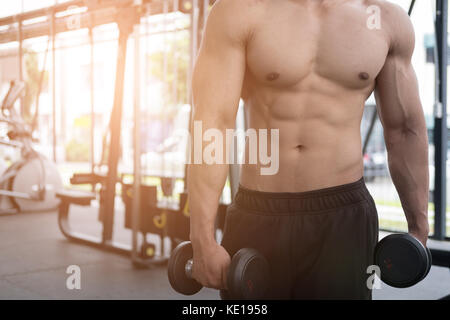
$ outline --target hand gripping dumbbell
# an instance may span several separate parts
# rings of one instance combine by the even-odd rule
[[[254,249],[244,248],[238,251],[233,257],[228,271],[227,284],[228,289],[227,293],[227,297],[238,300],[253,299],[259,299],[263,298],[267,288],[269,269],[266,259]],[[187,241],[180,244],[175,248],[170,257],[168,267],[168,275],[169,281],[173,289],[179,293],[186,295],[192,295],[198,292],[202,289],[202,285],[192,278],[193,259],[193,250],[191,242]]]
[[[423,245],[420,241],[410,234],[392,234],[382,239],[377,245],[375,251],[375,263],[380,269],[380,277],[383,282],[393,287],[400,288],[404,288],[412,286],[424,279],[429,273],[432,263],[432,258],[431,251]]]

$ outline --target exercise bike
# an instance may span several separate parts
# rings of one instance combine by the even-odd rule
[[[9,147],[15,148],[20,150],[21,158],[17,161],[13,163],[4,171],[0,177],[0,214],[9,214],[19,212],[44,211],[52,210],[57,208],[60,200],[55,197],[55,193],[63,188],[62,180],[55,164],[33,148],[33,144],[35,141],[32,134],[32,130],[19,113],[15,110],[14,105],[23,92],[25,87],[24,83],[11,81],[9,90],[2,102],[1,109],[0,123],[6,123],[8,131],[6,138],[0,138],[0,144]]]

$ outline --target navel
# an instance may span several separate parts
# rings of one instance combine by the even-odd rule
[[[359,79],[364,80],[368,80],[370,77],[368,73],[366,72],[363,72],[359,73]]]
[[[273,73],[269,73],[266,77],[267,80],[269,81],[273,81],[277,80],[280,76],[280,74],[275,72],[271,72]]]

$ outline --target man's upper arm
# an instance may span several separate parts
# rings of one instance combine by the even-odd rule
[[[238,6],[241,0],[220,0],[213,7],[208,18],[201,46],[194,70],[193,79],[194,119],[206,122],[206,126],[211,125],[233,125],[239,102],[245,70],[245,47],[248,25],[239,12],[243,9]]]
[[[377,102],[377,106],[379,115],[384,128],[386,142],[388,147],[392,143],[394,143],[406,133],[415,133],[419,130],[422,130],[425,125],[424,117],[419,95],[417,80],[411,61],[412,56],[415,44],[415,38],[413,26],[405,11],[396,6],[389,16],[391,26],[389,30],[391,42],[390,50],[384,66],[377,78],[376,82],[375,95]]]

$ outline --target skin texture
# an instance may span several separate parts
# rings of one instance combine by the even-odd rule
[[[418,92],[417,80],[410,60],[414,49],[414,31],[406,11],[387,1],[369,0],[220,0],[214,6],[209,16],[193,75],[194,121],[202,121],[203,129],[215,128],[225,133],[225,129],[233,129],[240,98],[244,100],[248,128],[261,129],[279,129],[279,172],[275,175],[264,176],[260,174],[261,164],[242,164],[240,184],[250,189],[271,192],[302,192],[354,182],[363,176],[363,165],[360,129],[365,100],[375,91],[378,112],[384,128],[390,172],[404,208],[410,232],[425,244],[428,233],[427,211],[428,203],[428,141],[424,116]],[[188,166],[188,185],[191,216],[191,239],[194,249],[194,277],[205,286],[224,289],[230,258],[226,251],[214,240],[214,223],[219,200],[228,172],[228,165],[197,164]],[[368,29],[367,22],[371,14],[366,10],[371,4],[380,7],[381,29]]]

